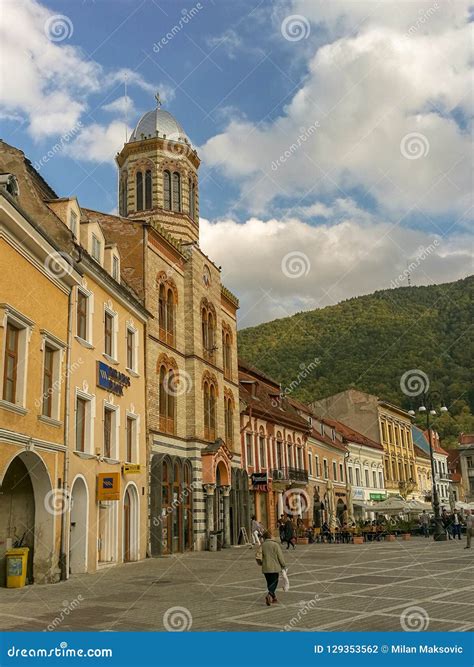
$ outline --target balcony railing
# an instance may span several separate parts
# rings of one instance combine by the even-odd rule
[[[275,469],[271,470],[272,479],[277,480],[293,482],[301,482],[308,483],[308,473],[306,470],[297,468],[289,467],[284,467]]]

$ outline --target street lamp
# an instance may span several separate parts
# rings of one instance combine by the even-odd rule
[[[426,426],[428,431],[429,441],[430,457],[432,480],[432,504],[434,516],[434,541],[446,541],[446,531],[443,525],[440,513],[440,509],[439,496],[435,476],[435,462],[433,448],[431,425],[432,417],[437,417],[437,412],[434,407],[432,398],[425,393],[423,403],[419,406],[418,411],[426,414]],[[439,409],[440,414],[448,411],[447,406],[443,405]],[[409,414],[414,415],[414,411],[410,409]]]

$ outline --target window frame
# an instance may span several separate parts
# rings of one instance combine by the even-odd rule
[[[4,315],[4,322],[2,342],[2,363],[0,367],[0,371],[1,375],[0,380],[1,393],[0,404],[6,408],[25,415],[27,411],[26,405],[27,395],[29,348],[31,334],[34,326],[34,322],[8,304],[2,304],[0,310],[3,309]],[[8,325],[18,330],[17,347],[16,353],[17,357],[17,363],[15,373],[14,401],[10,401],[5,398],[6,369],[7,333]]]
[[[74,416],[74,451],[78,453],[89,454],[94,454],[94,436],[95,408],[95,396],[86,392],[76,388],[75,393]],[[83,449],[77,449],[77,423],[79,401],[83,402],[85,406],[85,420],[82,443]]]
[[[139,416],[134,413],[127,411],[126,413],[125,428],[125,462],[130,464],[135,463],[135,464],[139,463]],[[131,452],[131,457],[128,456]],[[131,429],[128,428],[132,425]]]
[[[103,324],[104,338],[104,347],[103,356],[109,361],[113,363],[118,363],[118,347],[117,343],[119,323],[118,320],[118,313],[111,308],[108,304],[104,304]],[[111,345],[110,354],[107,350],[107,328],[106,324],[109,318],[111,322],[111,328],[110,337]]]

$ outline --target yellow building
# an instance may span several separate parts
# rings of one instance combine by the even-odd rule
[[[317,413],[324,417],[336,419],[351,427],[376,442],[382,444],[384,451],[384,479],[385,487],[389,494],[401,494],[405,497],[418,492],[415,468],[415,456],[413,443],[410,417],[406,411],[377,397],[355,389],[350,389],[338,394],[315,401],[312,405]]]
[[[33,278],[24,284],[33,286],[26,294],[44,309],[45,324],[38,330],[45,339],[43,367],[48,370],[48,386],[60,388],[51,392],[48,417],[28,425],[29,441],[43,424],[54,431],[61,443],[61,464],[56,461],[51,483],[51,510],[55,526],[53,560],[57,563],[56,553],[59,548],[61,577],[66,579],[71,573],[90,572],[115,563],[145,558],[147,549],[148,510],[144,340],[147,311],[122,279],[120,254],[115,244],[105,235],[99,224],[86,218],[75,198],[58,198],[56,194],[18,150],[5,144],[0,144],[0,167],[4,172],[6,167],[16,175],[19,185],[18,200],[40,229],[51,235],[56,245],[55,263],[50,259],[43,264],[69,283],[72,275],[76,280],[63,301],[51,291],[43,295]],[[38,364],[31,347],[25,354],[29,365]],[[18,288],[18,275],[27,276],[27,271],[11,276],[11,289]],[[62,346],[68,355],[63,374],[60,366]],[[46,501],[35,496],[35,510],[44,505],[49,512]],[[41,366],[30,375],[41,377]],[[49,537],[40,541],[49,550]]]
[[[59,247],[38,223],[38,219],[29,216],[22,207],[22,191],[27,201],[29,189],[27,170],[18,155],[5,155],[1,143],[2,157],[0,184],[0,350],[2,362],[0,369],[0,580],[3,585],[5,550],[16,545],[30,547],[26,579],[30,583],[45,583],[58,581],[61,574],[61,553],[67,528],[63,520],[68,439],[67,422],[67,403],[69,356],[68,340],[69,312],[73,291],[79,283],[80,275],[60,254]]]

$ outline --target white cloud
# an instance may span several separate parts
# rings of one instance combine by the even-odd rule
[[[229,177],[241,183],[241,202],[252,212],[261,214],[275,197],[304,198],[309,191],[311,200],[329,195],[347,198],[350,191],[357,188],[375,198],[381,209],[391,216],[401,216],[413,208],[434,215],[446,213],[460,214],[468,207],[469,193],[470,140],[465,127],[457,122],[461,114],[466,121],[470,114],[471,27],[462,20],[463,12],[440,9],[429,36],[421,30],[413,35],[408,33],[405,24],[413,21],[423,3],[335,3],[339,8],[310,12],[313,3],[308,3],[308,14],[315,20],[324,20],[340,29],[342,23],[355,22],[363,12],[343,8],[381,4],[387,9],[388,15],[377,13],[361,30],[318,48],[308,63],[308,73],[301,87],[279,117],[269,124],[236,119],[231,120],[224,131],[208,140],[201,149],[201,157],[210,166],[217,166]],[[415,160],[406,159],[401,149],[404,136],[420,133],[428,148],[427,155]],[[318,129],[309,135],[308,128],[316,123]]]
[[[27,117],[27,128],[30,135],[36,140],[63,135],[78,125],[79,119],[84,123],[84,113],[90,110],[90,98],[126,80],[130,86],[136,86],[148,93],[155,92],[156,86],[149,83],[137,72],[127,69],[107,71],[98,63],[90,59],[78,47],[70,45],[68,37],[74,35],[74,27],[68,17],[62,20],[65,33],[61,33],[62,40],[54,41],[59,35],[48,28],[48,21],[56,14],[34,0],[23,0],[19,2],[2,2],[0,29],[0,42],[2,46],[2,56],[0,60],[0,79],[3,83],[0,110],[4,118],[15,119],[19,116]],[[102,128],[107,137],[102,140],[102,147],[95,149],[95,154],[100,154],[104,146],[115,132],[113,124]],[[168,86],[162,86],[161,91],[164,99],[170,99],[174,91]],[[89,136],[95,132],[98,126],[95,122],[89,128]],[[108,110],[114,113],[113,102]]]
[[[114,120],[106,126],[96,123],[90,125],[84,128],[78,136],[76,140],[70,144],[64,149],[64,153],[67,154],[75,159],[93,162],[114,162],[115,155],[125,142],[125,136],[130,136],[131,128],[125,126],[124,122],[119,120]]]
[[[117,114],[123,116],[131,117],[132,115],[136,115],[136,110],[132,99],[127,95],[126,97],[125,95],[118,98],[107,104],[102,106],[102,109],[113,114]]]
[[[213,223],[201,219],[201,246],[207,254],[223,267],[222,282],[240,296],[239,326],[244,327],[304,310],[331,305],[344,299],[396,285],[407,286],[406,276],[399,280],[406,268],[406,264],[420,256],[421,248],[426,249],[425,256],[411,272],[411,283],[417,285],[454,280],[470,274],[472,266],[472,258],[466,237],[458,236],[447,239],[417,230],[411,230],[376,220],[369,222],[352,218],[317,226],[312,226],[296,218],[287,221],[250,218],[243,225],[229,219]],[[297,253],[293,270],[301,269],[301,278],[290,278],[282,269],[282,262],[289,254],[285,266],[290,269],[291,253]]]

